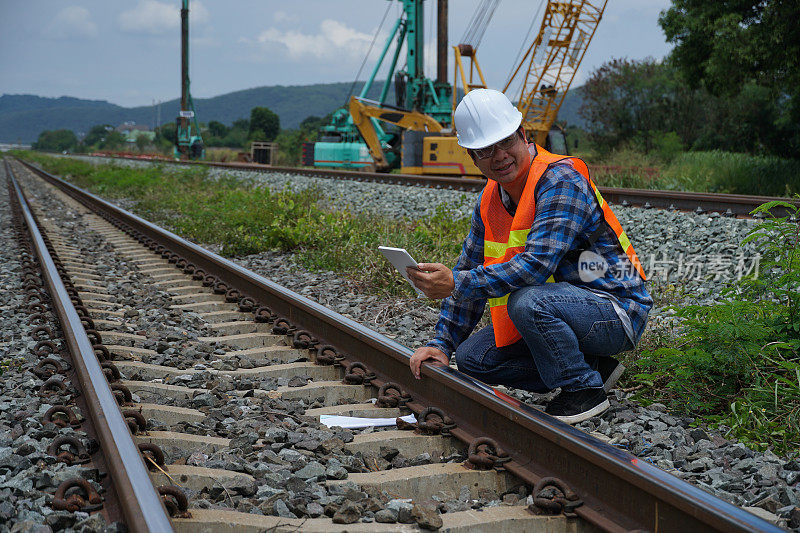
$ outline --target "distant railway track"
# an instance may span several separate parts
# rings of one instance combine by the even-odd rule
[[[310,382],[294,387],[229,389],[229,403],[248,397],[261,401],[303,399],[325,405],[307,409],[304,416],[314,420],[322,414],[355,414],[359,416],[396,416],[410,412],[427,422],[415,432],[390,431],[360,434],[341,448],[378,451],[381,446],[445,455],[469,449],[467,467],[451,462],[349,473],[345,481],[325,480],[328,487],[350,480],[367,493],[378,489],[417,499],[429,498],[435,490],[460,485],[491,488],[499,493],[521,484],[535,503],[442,514],[445,528],[501,528],[505,531],[528,531],[537,526],[552,531],[749,531],[779,531],[772,525],[668,474],[655,467],[448,368],[425,367],[423,380],[410,379],[407,348],[35,167],[15,164],[18,171],[31,171],[26,187],[45,187],[82,216],[89,229],[151,286],[170,292],[174,309],[194,311],[206,321],[211,335],[196,341],[226,348],[216,359],[241,362],[243,354],[256,361],[255,366],[209,371],[214,379],[237,381],[246,376],[312,377]],[[183,518],[183,491],[174,487],[160,490],[173,516],[169,518],[153,485],[174,481],[197,494],[219,482],[249,484],[246,474],[169,463],[148,474],[138,448],[143,444],[199,450],[229,447],[233,442],[220,436],[155,430],[147,425],[151,419],[171,427],[181,420],[202,421],[207,413],[180,405],[211,392],[203,387],[180,385],[198,370],[141,361],[157,353],[143,346],[144,337],[125,328],[125,319],[132,310],[118,303],[114,288],[125,282],[97,268],[98,257],[72,240],[74,228],[58,228],[56,218],[48,215],[48,205],[30,206],[20,181],[10,178],[10,188],[26,228],[69,347],[73,367],[109,473],[104,513],[120,513],[131,531],[276,531],[407,530],[408,526],[382,523],[341,526],[324,517],[291,519],[240,512],[189,508]],[[131,393],[152,399],[152,403],[131,404]],[[296,415],[273,412],[277,422]],[[150,445],[147,454],[152,459],[160,454]],[[548,508],[559,517],[540,516]],[[383,407],[367,403],[377,396]],[[535,520],[548,520],[548,526],[534,525]],[[168,347],[175,339],[159,339]],[[261,440],[248,446],[266,446]]]
[[[724,216],[748,218],[753,210],[764,203],[775,201],[781,201],[799,204],[796,200],[787,198],[730,194],[641,189],[632,189],[598,186],[605,199],[613,204],[646,208],[670,209],[697,213],[697,214],[717,212]],[[192,161],[177,161],[165,159],[141,158],[133,156],[104,156],[97,156],[183,165],[200,165],[259,172],[282,172],[302,175],[343,179],[400,185],[478,192],[483,188],[484,179],[427,175],[395,174],[300,167],[271,166],[254,163]],[[778,208],[773,212],[781,217],[786,211]]]

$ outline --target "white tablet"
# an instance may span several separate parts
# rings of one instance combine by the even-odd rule
[[[380,246],[377,248],[392,264],[398,271],[404,279],[406,279],[420,296],[424,296],[424,293],[416,287],[406,273],[406,267],[418,268],[418,264],[410,255],[406,249]]]

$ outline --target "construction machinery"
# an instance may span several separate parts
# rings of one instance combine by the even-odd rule
[[[439,75],[435,81],[424,76],[424,0],[400,0],[403,8],[393,27],[376,64],[358,97],[350,97],[347,106],[334,112],[331,123],[320,130],[319,139],[313,146],[313,166],[348,168],[373,168],[384,171],[400,166],[404,172],[422,173],[422,139],[428,134],[436,133],[451,126],[451,85],[446,81],[447,0],[438,0]],[[395,46],[386,78],[377,101],[371,101],[366,99],[393,43]],[[395,105],[387,104],[387,98],[392,81],[395,89]],[[404,46],[406,62],[404,70],[397,70],[397,64]],[[307,144],[304,148],[304,163],[311,163],[311,148]],[[381,122],[388,125],[385,129]]]
[[[530,138],[545,147],[559,110],[604,12],[608,0],[594,1],[581,0],[557,1],[547,1],[539,32],[502,90],[510,96],[516,94],[517,106],[523,116],[523,125]],[[511,86],[520,73],[520,86],[517,92],[511,92]]]
[[[176,121],[176,141],[174,149],[174,155],[176,159],[202,159],[205,155],[205,148],[197,121],[193,102],[190,91],[189,68],[189,0],[182,0],[181,19],[181,92],[180,111]]]
[[[358,97],[351,97],[348,107],[337,110],[331,123],[320,133],[320,141],[314,144],[313,157],[304,156],[305,164],[386,170],[399,165],[402,173],[425,174],[481,175],[465,150],[458,146],[451,119],[459,95],[478,88],[487,88],[487,84],[477,59],[477,48],[500,0],[483,0],[469,24],[462,42],[454,47],[454,78],[452,86],[447,81],[447,0],[438,0],[437,77],[435,82],[423,76],[423,31],[422,0],[402,0],[404,9],[394,28],[368,81]],[[568,154],[566,139],[562,128],[555,124],[559,109],[602,17],[607,1],[568,0],[562,1],[548,0],[537,35],[518,60],[503,90],[523,114],[523,126],[529,138],[553,153]],[[365,98],[395,36],[397,43],[390,69],[379,100],[375,103]],[[405,38],[408,71],[395,73],[397,106],[386,105],[389,84]],[[378,121],[397,126],[399,130],[385,130]],[[520,88],[511,89],[515,81]]]

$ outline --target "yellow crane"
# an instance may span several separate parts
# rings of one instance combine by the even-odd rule
[[[530,137],[543,147],[568,90],[602,17],[607,1],[589,1],[585,0],[557,1],[550,0],[547,4],[538,34],[529,47],[503,89],[516,104],[523,115],[523,126]],[[521,72],[525,73],[515,99],[508,92],[511,85]]]

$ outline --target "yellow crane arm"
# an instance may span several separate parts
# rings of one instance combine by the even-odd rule
[[[385,108],[375,105],[368,104],[352,95],[349,101],[349,109],[352,119],[365,141],[375,162],[376,169],[385,169],[389,167],[385,157],[376,131],[371,122],[372,118],[396,125],[404,129],[420,131],[438,132],[442,130],[441,124],[431,117],[420,112]]]
[[[526,131],[535,136],[536,142],[542,145],[557,116],[558,111],[573,80],[589,44],[601,19],[608,0],[549,0],[538,34],[502,91],[507,93],[512,82],[519,73],[523,72],[522,85],[517,97],[517,106],[523,115],[523,125]]]

